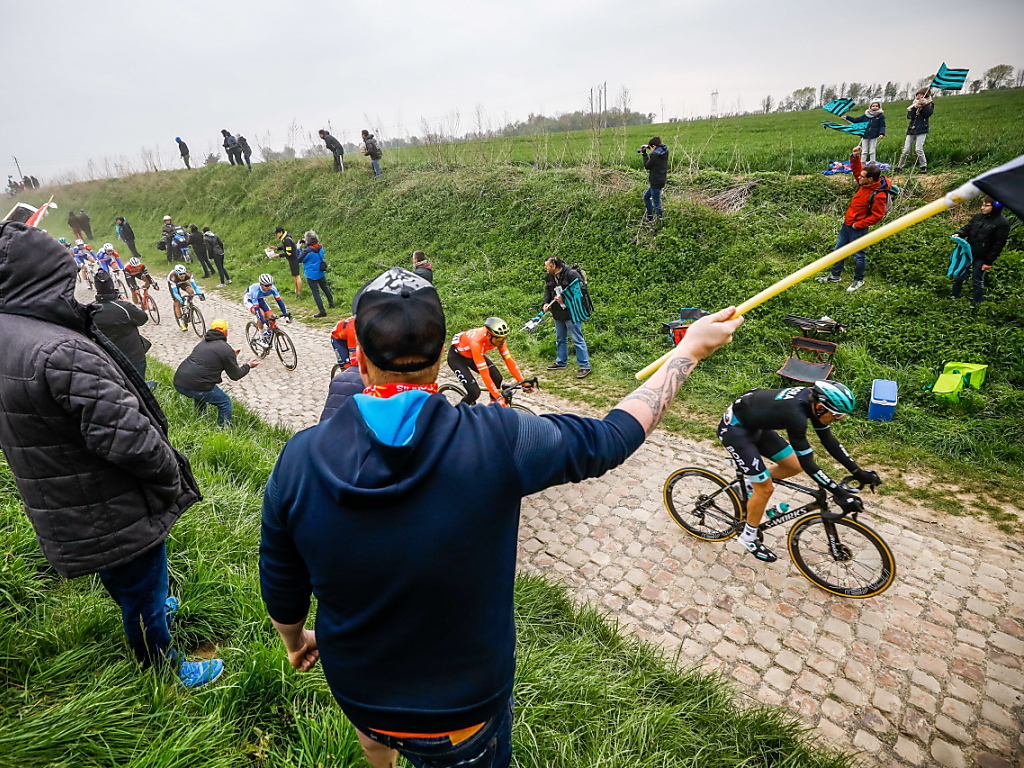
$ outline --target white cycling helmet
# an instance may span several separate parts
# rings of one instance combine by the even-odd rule
[[[103,246],[103,250],[107,252],[110,252],[114,250],[114,248],[113,244],[109,243],[105,243]]]
[[[136,267],[141,266],[141,260],[136,257],[132,257],[129,261],[129,266]]]
[[[187,274],[187,268],[183,264],[179,264],[175,266],[173,271],[178,274]]]
[[[274,284],[274,280],[273,276],[268,273],[264,273],[259,276],[258,280],[260,285],[269,286]]]
[[[162,218],[166,222],[172,221],[172,217],[168,215],[166,215]]]
[[[80,239],[76,239],[75,244],[76,246],[81,247],[85,245],[85,244],[84,240]]]

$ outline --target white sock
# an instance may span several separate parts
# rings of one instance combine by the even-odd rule
[[[741,541],[748,543],[755,541],[757,537],[758,528],[750,526],[749,523],[745,523],[744,528],[739,537]]]

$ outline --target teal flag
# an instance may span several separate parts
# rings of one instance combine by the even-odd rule
[[[938,72],[931,83],[931,87],[938,88],[944,90],[961,90],[965,84],[969,69],[951,69],[943,62]]]
[[[569,312],[573,322],[578,323],[582,323],[590,317],[583,294],[579,279],[577,279],[564,289],[562,296],[565,301],[565,305]]]

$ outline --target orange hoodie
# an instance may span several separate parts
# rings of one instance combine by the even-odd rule
[[[858,229],[865,229],[878,222],[885,216],[888,202],[888,191],[892,185],[890,180],[886,176],[881,176],[878,181],[866,186],[859,186],[848,206],[844,219],[844,223]],[[859,156],[851,156],[851,171],[855,179],[858,179],[863,167]],[[871,194],[877,191],[881,193],[871,201]]]

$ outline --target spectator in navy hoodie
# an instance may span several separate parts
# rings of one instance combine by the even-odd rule
[[[662,143],[660,137],[656,136],[651,138],[650,142],[639,150],[643,157],[644,166],[649,172],[649,186],[643,197],[646,209],[644,221],[653,221],[662,216],[661,196],[662,190],[667,183],[668,163],[668,147]]]
[[[294,669],[307,672],[320,659],[331,691],[354,726],[371,767],[395,766],[399,750],[416,765],[508,767],[510,762],[515,639],[513,589],[521,498],[549,487],[599,476],[621,463],[641,445],[697,362],[727,342],[743,318],[731,319],[734,307],[694,323],[665,366],[601,420],[570,415],[535,416],[507,408],[454,406],[437,393],[436,379],[447,341],[444,313],[434,286],[405,269],[393,268],[363,286],[354,300],[364,392],[346,398],[330,418],[293,436],[282,452],[264,492],[260,565],[262,596]],[[313,594],[318,600],[315,631],[305,626]]]

